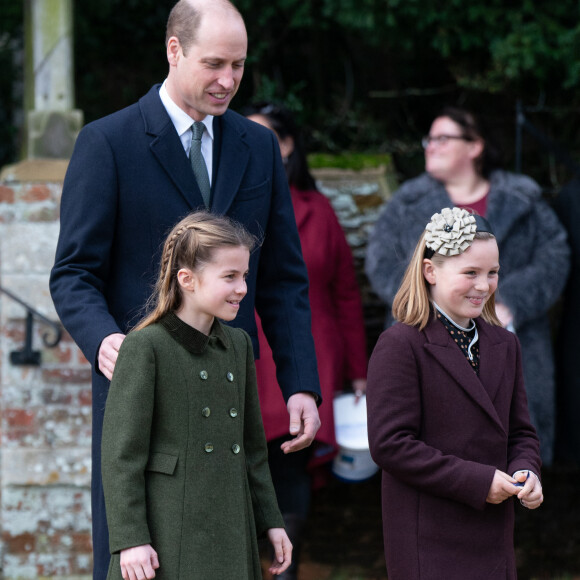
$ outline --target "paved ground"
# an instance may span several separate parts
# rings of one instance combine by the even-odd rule
[[[306,536],[299,580],[388,580],[382,550],[382,536],[380,514],[380,481],[378,476],[364,483],[348,484],[333,479],[328,486],[316,494]],[[580,504],[577,500],[580,490],[580,468],[558,466],[543,472],[545,502],[541,508],[535,511],[524,510],[516,506],[516,546],[519,580],[580,580]]]

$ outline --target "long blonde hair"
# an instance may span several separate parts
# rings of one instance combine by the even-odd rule
[[[392,313],[394,318],[398,321],[408,325],[417,327],[421,331],[427,324],[431,314],[429,284],[423,274],[423,261],[425,257],[427,247],[425,241],[426,230],[424,231],[419,240],[404,275],[402,282],[393,302]],[[485,321],[493,325],[501,326],[501,323],[495,311],[495,292],[488,299],[483,308],[481,316]],[[495,239],[494,235],[488,232],[475,232],[474,240],[482,240]],[[430,259],[436,263],[440,263],[451,258],[435,253]]]
[[[182,296],[176,273],[182,268],[187,268],[197,272],[212,261],[215,250],[226,247],[245,247],[251,252],[257,242],[256,238],[241,225],[225,216],[216,215],[205,211],[198,211],[188,215],[173,227],[164,244],[161,259],[159,276],[154,291],[146,305],[146,315],[133,330],[142,329],[156,322],[169,312],[178,310],[181,306]]]

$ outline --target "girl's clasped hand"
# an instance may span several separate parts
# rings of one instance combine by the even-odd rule
[[[499,504],[513,496],[517,496],[522,506],[530,509],[534,509],[540,506],[543,501],[543,496],[542,487],[538,477],[531,471],[522,470],[515,473],[513,477],[499,470],[496,470],[494,476],[486,501],[492,504]]]

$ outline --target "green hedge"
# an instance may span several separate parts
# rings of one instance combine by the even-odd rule
[[[356,170],[371,169],[385,166],[389,169],[393,169],[393,161],[390,154],[378,154],[348,153],[335,155],[320,153],[308,154],[308,162],[311,169],[331,168]]]

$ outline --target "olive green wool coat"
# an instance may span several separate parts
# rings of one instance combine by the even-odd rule
[[[268,467],[266,446],[257,394],[253,354],[249,336],[243,331],[225,326],[216,321],[209,338],[170,314],[158,323],[128,335],[121,347],[106,405],[102,445],[102,473],[112,556],[108,579],[121,579],[120,550],[149,543],[158,553],[160,565],[156,579],[258,580],[262,578],[256,537],[272,527],[283,527]]]

